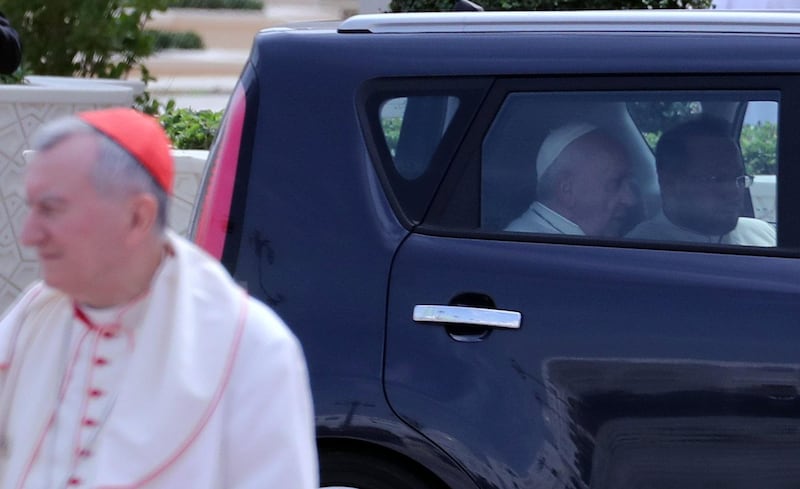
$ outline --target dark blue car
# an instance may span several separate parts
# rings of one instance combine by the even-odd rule
[[[302,341],[311,372],[323,486],[365,489],[626,488],[797,488],[800,473],[800,13],[745,13],[713,11],[588,12],[391,14],[353,17],[343,22],[268,29],[258,34],[214,147],[194,225],[194,239],[219,258],[250,293],[275,308]]]

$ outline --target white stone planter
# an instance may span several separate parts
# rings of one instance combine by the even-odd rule
[[[0,296],[0,315],[25,287],[38,277],[39,270],[34,251],[19,246],[18,237],[25,210],[23,180],[26,161],[23,153],[30,148],[30,137],[43,122],[76,112],[114,106],[132,106],[135,96],[143,92],[144,86],[141,82],[32,76],[25,85],[0,85]],[[206,151],[179,151],[174,152],[176,163],[175,195],[171,208],[170,226],[185,234],[207,155]]]
[[[190,220],[196,201],[197,194],[205,167],[208,151],[202,150],[173,150],[172,152],[175,163],[175,172],[174,194],[172,198],[168,216],[169,226],[181,235],[186,236],[190,225]]]
[[[134,98],[144,93],[146,86],[144,82],[136,80],[96,79],[90,79],[69,77],[47,76],[30,75],[26,77],[27,86],[47,88],[53,91],[61,89],[77,89],[83,91],[87,89],[92,92],[97,92],[106,87],[114,89],[119,88],[129,90]],[[111,99],[110,105],[121,105],[121,103],[115,99]],[[124,102],[125,105],[132,105],[133,99],[130,103]],[[93,94],[88,100],[92,100]]]

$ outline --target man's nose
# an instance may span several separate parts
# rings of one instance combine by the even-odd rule
[[[717,195],[725,198],[734,199],[741,198],[744,193],[744,188],[740,188],[737,184],[735,180],[727,180],[719,183],[712,189]]]

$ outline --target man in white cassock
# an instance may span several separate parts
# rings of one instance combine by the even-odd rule
[[[0,488],[73,488],[310,489],[319,487],[311,395],[305,361],[299,342],[275,313],[245,293],[216,260],[166,228],[166,209],[175,174],[167,137],[155,119],[130,109],[109,109],[84,113],[44,125],[35,140],[35,154],[24,180],[29,212],[22,227],[21,243],[36,250],[44,278],[23,294],[0,322]]]
[[[632,186],[630,159],[621,144],[609,134],[590,124],[582,123],[568,123],[548,133],[538,152],[536,161],[537,181],[537,197],[524,213],[507,225],[506,230],[517,232],[617,237],[622,234],[629,220],[631,211],[638,202],[638,197]]]
[[[745,191],[752,183],[753,177],[746,174],[739,143],[731,136],[729,126],[725,121],[708,116],[704,116],[683,122],[664,133],[656,146],[656,164],[662,200],[662,211],[651,219],[641,223],[627,235],[631,238],[664,241],[680,241],[702,243],[773,247],[777,244],[776,229],[769,224],[756,218],[743,216],[743,204],[749,196]]]

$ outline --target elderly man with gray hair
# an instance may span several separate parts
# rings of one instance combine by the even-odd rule
[[[21,243],[32,248],[40,261],[43,280],[31,285],[0,321],[0,488],[135,487],[158,489],[247,489],[258,488],[313,489],[319,487],[312,398],[302,345],[276,313],[243,290],[217,260],[165,227],[167,199],[174,187],[174,168],[169,139],[156,119],[126,107],[83,112],[74,117],[49,122],[37,132],[34,157],[24,178],[28,211],[21,230]]]
[[[614,137],[593,125],[582,123],[570,123],[551,131],[546,137],[539,150],[536,163],[537,175],[537,198],[525,212],[506,227],[506,231],[537,233],[604,236],[617,237],[624,233],[630,210],[637,202],[637,197],[631,185],[631,165],[625,149]]]

